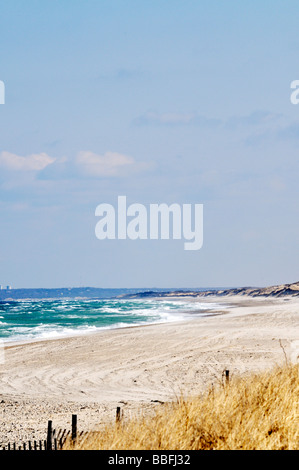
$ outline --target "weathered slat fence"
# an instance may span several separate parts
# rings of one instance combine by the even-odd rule
[[[0,451],[53,451],[62,450],[67,440],[69,440],[74,443],[79,436],[81,438],[89,433],[85,432],[78,434],[77,429],[77,415],[72,415],[72,430],[62,429],[57,430],[53,429],[53,425],[52,421],[48,421],[47,439],[43,440],[35,441],[37,440],[24,442],[23,441],[22,445],[15,443],[9,443],[4,446],[0,446]]]
[[[86,432],[82,431],[78,434],[77,419],[77,415],[72,415],[72,430],[62,429],[58,429],[60,430],[53,429],[53,422],[48,420],[47,439],[43,440],[35,441],[37,440],[24,442],[23,441],[22,445],[15,443],[9,443],[4,446],[0,446],[0,451],[54,451],[63,450],[64,447],[67,441],[73,445],[81,439],[85,438],[91,432]],[[116,423],[120,423],[124,414],[119,406],[116,411]]]
[[[33,441],[29,441],[25,442],[21,445],[14,443],[9,443],[4,446],[0,446],[0,451],[47,451],[62,450],[65,443],[70,433],[65,430],[60,430],[57,438],[54,430],[51,436],[48,435],[46,440]]]

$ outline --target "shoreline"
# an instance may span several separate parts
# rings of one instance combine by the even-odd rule
[[[48,420],[52,420],[54,428],[70,428],[71,414],[77,414],[79,429],[85,431],[101,428],[106,423],[115,421],[115,408],[121,406],[127,418],[144,413],[153,413],[155,408],[175,399],[182,394],[186,396],[203,393],[212,384],[218,385],[224,369],[229,369],[232,377],[241,376],[269,369],[284,362],[286,357],[291,358],[293,345],[299,338],[299,299],[254,299],[235,296],[225,299],[230,306],[224,314],[196,317],[190,320],[121,328],[61,339],[51,339],[5,347],[5,364],[0,365],[0,445],[9,442],[44,438]],[[212,303],[210,298],[203,302],[201,298],[199,303]],[[222,297],[220,304],[226,303]]]
[[[190,320],[193,314],[195,318],[203,318],[209,316],[214,316],[227,313],[225,311],[207,308],[203,310],[195,310],[187,313],[185,312],[176,312],[172,315],[177,315],[185,314],[187,317],[180,320],[172,319],[174,320],[158,320],[158,321],[124,325],[125,326],[120,326],[102,327],[96,327],[94,331],[85,331],[78,328],[77,332],[73,331],[71,334],[59,335],[56,338],[54,337],[45,338],[39,337],[28,339],[19,340],[7,339],[1,339],[5,349],[15,346],[52,341],[56,341],[84,336],[96,335],[108,331],[123,330],[131,328],[147,327],[153,325],[160,325],[178,323],[182,323]],[[223,306],[226,302],[213,302],[209,299],[197,299],[193,297],[188,298],[172,297],[168,299],[171,301],[197,303],[203,304],[204,303],[215,305]],[[167,298],[154,297],[149,300],[162,301],[168,300]],[[230,304],[225,307],[229,308]],[[206,315],[207,312],[210,315]]]

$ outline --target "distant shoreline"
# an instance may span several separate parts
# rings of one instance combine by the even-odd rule
[[[206,289],[198,291],[175,291],[166,293],[162,293],[159,295],[154,295],[160,297],[193,297],[198,298],[215,296],[218,297],[244,296],[255,297],[283,297],[288,296],[295,297],[299,296],[299,282],[295,282],[297,283],[279,285],[262,288],[252,287],[231,288],[227,289]],[[142,294],[136,294],[136,298],[138,296],[149,297],[151,294],[146,293]],[[133,298],[132,294],[130,297]]]
[[[85,287],[79,288],[43,288],[0,290],[0,301],[5,302],[23,300],[51,301],[60,300],[96,300],[113,298],[117,297],[121,298],[133,295],[146,295],[151,294],[151,296],[158,297],[162,294],[168,294],[172,292],[197,292],[209,290],[209,288],[197,289],[193,289],[149,288],[103,288]]]
[[[253,297],[279,297],[290,296],[295,297],[299,296],[299,282],[265,287],[246,287],[222,288],[218,287],[212,288],[207,287],[203,288],[183,288],[179,289],[167,288],[98,288],[91,287],[73,288],[55,288],[47,289],[43,288],[33,289],[22,289],[0,290],[0,302],[35,300],[39,301],[74,300],[96,300],[112,298],[122,298],[126,299],[141,298],[194,297],[198,298],[215,296],[220,297],[226,297],[238,295]]]

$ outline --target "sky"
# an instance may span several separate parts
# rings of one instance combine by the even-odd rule
[[[262,286],[299,281],[299,236],[298,182],[299,106],[291,103],[291,82],[299,79],[298,1],[292,0],[254,0],[250,2],[210,0],[125,0],[10,0],[0,4],[0,80],[5,83],[5,104],[0,106],[0,283],[18,288],[45,287],[204,287]],[[116,206],[119,196],[126,196],[129,204],[204,204],[204,244],[200,251],[185,251],[182,240],[98,240],[95,235],[97,205],[104,203]]]

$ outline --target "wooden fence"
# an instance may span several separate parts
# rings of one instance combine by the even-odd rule
[[[55,451],[62,450],[66,443],[74,444],[86,437],[91,432],[83,432],[85,431],[78,432],[77,423],[77,415],[72,415],[72,426],[71,430],[63,429],[58,429],[60,430],[53,429],[53,425],[52,421],[48,421],[47,438],[44,440],[35,441],[31,441],[23,442],[20,446],[20,443],[9,443],[4,446],[0,446],[0,451]],[[116,422],[119,423],[123,416],[122,410],[118,407],[116,410]]]
[[[62,429],[57,430],[52,428],[52,421],[48,421],[47,438],[44,440],[23,442],[22,445],[14,443],[9,443],[4,446],[0,446],[0,450],[5,451],[53,451],[62,450],[64,446],[67,441],[74,443],[86,436],[89,432],[83,432],[78,433],[77,426],[77,415],[72,415],[72,430]]]

